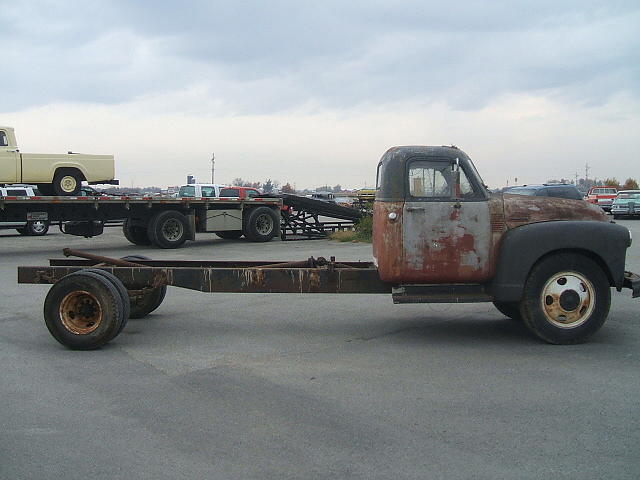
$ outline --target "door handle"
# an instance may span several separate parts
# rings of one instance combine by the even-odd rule
[[[425,207],[407,207],[407,211],[411,212],[416,211],[424,211],[425,209]]]

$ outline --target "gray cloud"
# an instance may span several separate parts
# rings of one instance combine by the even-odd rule
[[[572,102],[597,105],[619,91],[638,97],[640,88],[639,45],[640,6],[635,2],[460,2],[445,6],[440,2],[303,2],[291,1],[257,2],[198,1],[184,2],[63,2],[0,2],[5,16],[0,36],[5,52],[0,88],[4,93],[0,108],[4,112],[53,102],[124,103],[143,96],[161,96],[196,88],[204,97],[190,108],[217,106],[223,111],[238,113],[267,113],[311,104],[323,108],[346,108],[365,103],[377,104],[401,100],[424,102],[441,100],[458,109],[477,109],[504,93],[541,92]]]

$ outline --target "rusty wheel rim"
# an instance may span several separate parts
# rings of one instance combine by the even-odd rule
[[[548,321],[555,326],[562,328],[576,328],[588,320],[595,306],[595,289],[592,283],[583,275],[577,272],[559,272],[551,277],[544,285],[540,299],[543,312]]]
[[[270,234],[273,229],[273,220],[271,216],[265,213],[266,214],[260,214],[256,220],[256,230],[260,235],[266,235]]]
[[[72,333],[78,335],[86,335],[96,330],[100,324],[103,316],[102,309],[98,300],[94,295],[86,291],[75,291],[66,295],[60,303],[59,315],[62,323],[67,330]]]

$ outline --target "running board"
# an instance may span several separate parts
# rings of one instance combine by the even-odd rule
[[[446,284],[424,285],[401,285],[392,289],[392,296],[394,304],[423,303],[465,303],[488,302],[493,301],[493,296],[489,293],[486,285],[478,284]]]

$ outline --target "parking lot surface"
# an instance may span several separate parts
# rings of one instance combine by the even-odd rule
[[[42,304],[49,286],[16,284],[17,265],[44,265],[66,246],[114,257],[138,253],[158,259],[265,260],[301,260],[311,256],[336,256],[338,261],[371,261],[371,245],[320,241],[254,243],[222,240],[210,233],[176,251],[131,246],[116,228],[92,240],[64,235],[53,229],[46,237],[22,237],[12,231],[0,231],[0,479],[432,479],[600,479],[637,479],[640,471],[640,299],[632,299],[629,290],[613,294],[609,320],[587,345],[555,346],[542,343],[521,325],[502,316],[491,304],[451,305],[394,305],[387,295],[208,294],[171,288],[160,308],[143,320],[130,320],[122,334],[101,350],[85,352],[68,351],[49,335],[42,317]],[[619,221],[632,230],[636,242],[628,252],[627,268],[640,273],[640,221]]]

